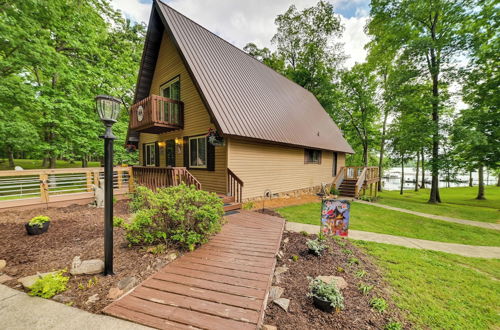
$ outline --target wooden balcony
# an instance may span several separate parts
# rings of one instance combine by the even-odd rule
[[[183,128],[183,102],[156,95],[150,95],[150,96],[140,101],[132,106],[130,112],[130,129],[139,132],[159,134],[162,133]]]

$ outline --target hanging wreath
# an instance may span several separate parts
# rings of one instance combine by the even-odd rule
[[[207,135],[208,142],[214,146],[224,146],[224,138],[215,130],[211,128],[209,128]]]

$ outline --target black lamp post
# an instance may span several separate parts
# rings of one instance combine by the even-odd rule
[[[121,101],[119,99],[105,95],[99,95],[95,98],[96,102],[96,108],[100,118],[106,128],[104,135],[100,137],[104,139],[104,178],[105,182],[104,187],[104,235],[104,265],[105,263],[104,275],[113,275],[113,142],[116,137],[112,134],[112,126],[117,120],[120,110]]]

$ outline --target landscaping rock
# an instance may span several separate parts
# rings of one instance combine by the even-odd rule
[[[269,294],[269,300],[272,301],[276,300],[277,299],[281,298],[281,296],[284,292],[284,289],[280,287],[276,286],[271,286]]]
[[[6,260],[0,259],[0,273],[6,266]]]
[[[115,287],[110,289],[106,298],[108,299],[115,300],[119,298],[124,292],[118,288]]]
[[[279,275],[288,271],[288,267],[285,265],[284,266],[278,267],[275,269],[274,275]]]
[[[49,272],[45,273],[38,273],[35,275],[28,276],[24,277],[18,279],[18,282],[21,283],[24,288],[29,289],[38,279],[51,274],[57,274],[57,272]]]
[[[277,330],[277,327],[272,325],[263,325],[261,328],[261,330]]]
[[[280,260],[284,257],[284,254],[282,250],[280,250],[276,255],[277,259]]]
[[[170,262],[171,261],[175,260],[178,256],[176,252],[173,252],[169,254],[168,253],[167,258]]]
[[[343,277],[337,276],[318,276],[317,278],[328,284],[329,284],[332,282],[334,282],[339,289],[343,289],[347,288],[348,284]]]
[[[0,284],[2,284],[13,279],[13,278],[7,275],[7,274],[4,274],[0,275]]]
[[[283,240],[283,244],[287,244],[289,242],[289,238],[288,237]]]
[[[102,273],[104,270],[104,263],[102,260],[98,259],[87,260],[81,261],[80,257],[76,256],[73,260],[71,267],[70,273],[73,275],[77,275],[88,274],[88,275]]]
[[[100,299],[99,298],[98,294],[93,294],[95,295],[90,296],[86,302],[86,304],[91,304],[96,302]]]
[[[272,301],[279,306],[284,310],[287,312],[288,312],[288,308],[290,303],[290,300],[285,298],[278,298],[280,299],[276,299]]]
[[[72,302],[74,299],[74,297],[63,295],[65,294],[58,294],[53,297],[52,300],[62,303],[66,304]]]
[[[137,278],[130,276],[131,277],[126,277],[122,279],[118,282],[118,289],[124,292],[127,292],[133,288],[137,283]]]

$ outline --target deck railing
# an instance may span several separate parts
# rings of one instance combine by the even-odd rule
[[[183,102],[156,95],[152,95],[132,105],[130,112],[130,128],[138,131],[150,129],[155,127],[159,129],[163,128],[167,129],[179,129],[183,127]]]
[[[234,196],[235,200],[235,202],[240,203],[242,202],[242,198],[243,182],[236,174],[229,169],[227,169],[227,175],[228,173],[227,182],[227,192],[228,196]]]
[[[342,184],[345,180],[355,180],[355,196],[357,197],[362,189],[366,188],[366,186],[374,183],[379,181],[379,171],[378,167],[373,166],[369,167],[357,166],[347,166],[340,168],[333,182],[333,188],[339,189]]]
[[[18,171],[12,170],[0,171],[0,209],[5,208],[42,205],[52,203],[73,201],[93,198],[94,194],[93,190],[94,186],[100,186],[100,180],[104,179],[104,169],[101,167],[85,168],[43,169]],[[113,174],[115,194],[126,194],[133,185],[133,179],[130,175],[132,169],[128,167],[115,167]]]
[[[153,190],[157,188],[163,187],[176,186],[183,182],[188,185],[195,185],[196,189],[201,189],[201,183],[184,167],[161,167],[139,166],[132,167],[134,180],[137,185],[145,186]]]

